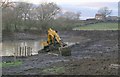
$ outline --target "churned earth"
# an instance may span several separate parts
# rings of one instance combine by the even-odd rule
[[[32,56],[25,58],[20,58],[18,59],[22,61],[22,63],[20,66],[8,67],[3,67],[2,70],[2,74],[5,75],[51,75],[49,74],[56,75],[62,75],[60,74],[69,75],[118,75],[118,70],[120,66],[120,62],[118,60],[118,31],[115,31],[110,30],[106,31],[69,31],[59,32],[60,35],[64,42],[66,40],[73,41],[76,43],[72,45],[70,45],[71,53],[72,53],[71,56],[63,56],[54,54],[46,53],[42,53]]]

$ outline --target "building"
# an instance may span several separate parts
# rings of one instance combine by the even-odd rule
[[[104,20],[105,19],[104,15],[100,14],[96,14],[95,17],[96,20]]]

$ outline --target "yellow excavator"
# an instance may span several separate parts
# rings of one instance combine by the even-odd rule
[[[47,32],[47,41],[46,42],[42,42],[41,44],[43,47],[42,52],[54,52],[52,51],[60,52],[60,54],[67,56],[71,55],[71,53],[70,49],[67,45],[67,44],[64,43],[61,39],[57,32],[58,31],[52,30],[54,29],[49,28]],[[40,51],[39,50],[39,52],[40,52]]]

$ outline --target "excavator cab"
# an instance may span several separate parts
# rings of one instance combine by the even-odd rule
[[[44,42],[41,43],[43,47],[42,51],[45,52],[55,52],[53,51],[57,52],[60,52],[61,54],[62,50],[66,50],[68,51],[67,43],[66,45],[61,39],[57,32],[58,31],[52,30],[54,29],[49,28],[47,32],[47,40],[48,41]],[[70,50],[69,49],[69,51],[70,51]],[[64,52],[65,52],[66,51],[64,51]]]

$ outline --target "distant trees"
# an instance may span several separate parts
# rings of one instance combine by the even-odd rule
[[[112,9],[111,11],[108,7],[103,7],[99,9],[98,12],[100,14],[102,14],[106,19],[106,16],[110,15],[112,13]]]
[[[21,28],[25,28],[26,26],[29,27],[27,24],[30,22],[28,22],[30,10],[30,8],[33,6],[27,3],[21,3],[17,4],[17,2],[15,7],[14,5],[14,8],[9,7],[3,8],[2,15],[3,23],[2,27],[3,25],[3,29],[7,30],[7,32],[9,28],[9,30],[13,30],[17,31],[21,29]]]
[[[62,29],[67,30],[69,30],[78,25],[77,23],[81,22],[80,21],[81,12],[76,12],[78,13],[74,12],[66,11],[68,12],[61,12],[56,19],[54,23],[56,26],[57,24],[58,29],[60,27],[62,27]]]
[[[11,28],[15,19],[14,18],[13,6],[14,8],[13,4],[14,6],[14,2],[10,2],[10,0],[3,0],[1,1],[0,2],[0,8],[2,11],[2,17],[1,15],[2,19],[2,29],[7,31],[11,31]]]
[[[31,12],[33,5],[32,4],[26,3],[21,2],[21,3],[16,4],[16,7],[14,9],[16,19],[15,23],[16,21],[15,28],[17,30],[18,30],[17,27],[18,25],[19,28],[30,29],[31,25],[32,24],[28,24],[32,22],[30,22],[31,20],[31,15],[30,17],[31,13]],[[20,25],[22,26],[19,26]]]
[[[11,29],[13,24],[14,24],[15,19],[14,18],[14,13],[12,9],[10,8],[5,8],[7,9],[3,9],[2,12],[2,25],[3,27],[2,28],[7,31],[11,31],[9,30]]]
[[[81,12],[76,12],[78,13],[72,12],[66,11],[68,12],[62,13],[60,17],[61,17],[67,20],[72,20],[77,21],[75,20],[80,20]]]
[[[54,20],[56,15],[61,12],[59,11],[61,10],[55,3],[44,3],[40,5],[36,8],[36,16],[40,23],[42,29],[43,28],[47,28],[48,27],[50,22],[52,21],[50,20]]]
[[[38,7],[32,4],[26,3],[20,2],[22,3],[16,3],[14,7],[14,8],[9,7],[3,8],[2,14],[3,24],[3,29],[8,31],[9,30],[14,30],[16,31],[26,29],[24,30],[28,30],[32,28],[32,27],[36,28],[35,27],[40,30],[47,28],[49,22],[54,19],[55,15],[56,15],[60,12],[60,8],[54,3],[44,3],[39,5]]]
[[[63,13],[61,10],[61,9],[57,4],[53,3],[44,3],[38,5],[38,6],[28,3],[21,2],[17,3],[14,3],[14,5],[12,8],[11,6],[3,7],[4,4],[2,5],[3,9],[2,7],[2,20],[3,20],[2,22],[3,30],[8,31],[24,31],[34,29],[36,29],[40,31],[42,30],[46,30],[50,27],[56,27],[57,29],[58,25],[60,27],[64,27],[60,25],[67,25],[68,28],[70,24],[71,26],[75,21],[79,21],[81,12],[76,13],[72,12],[67,12]]]
[[[0,2],[0,7],[4,8],[9,7],[13,7],[13,2],[10,2],[10,0],[3,0],[1,1]]]

